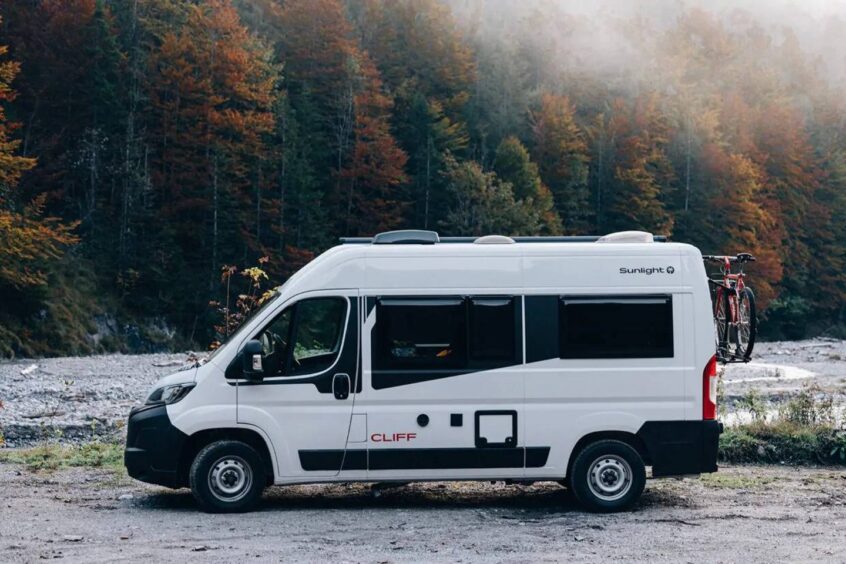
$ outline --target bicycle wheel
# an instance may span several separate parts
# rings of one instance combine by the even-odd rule
[[[714,317],[715,329],[717,344],[717,356],[719,360],[726,360],[729,356],[728,352],[729,336],[728,293],[721,288],[717,288],[715,295]]]
[[[754,295],[751,289],[746,287],[738,295],[738,313],[736,337],[736,356],[742,360],[747,361],[751,358],[751,354],[755,343],[757,328],[757,324],[756,307]]]

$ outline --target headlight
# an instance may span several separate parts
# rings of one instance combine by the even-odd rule
[[[182,384],[170,385],[155,389],[146,400],[146,405],[163,404],[172,404],[181,400],[195,387],[196,383],[186,383]]]

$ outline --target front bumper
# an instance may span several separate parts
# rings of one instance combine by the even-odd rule
[[[702,420],[700,421],[651,421],[644,424],[637,434],[644,444],[648,453],[653,470],[652,475],[656,477],[685,475],[716,472],[718,468],[717,464],[719,437],[723,430],[723,424],[714,420]]]
[[[124,462],[129,476],[144,482],[175,488],[187,485],[179,467],[180,458],[187,436],[171,424],[165,405],[135,407],[129,414]]]

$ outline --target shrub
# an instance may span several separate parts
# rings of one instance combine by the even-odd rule
[[[838,464],[846,464],[846,432],[829,425],[804,426],[788,421],[777,421],[771,423],[755,422],[726,429],[720,440],[719,456],[722,461],[740,463]]]

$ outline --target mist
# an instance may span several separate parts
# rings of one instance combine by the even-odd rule
[[[563,80],[561,75],[584,75],[605,81],[615,88],[636,88],[640,81],[652,82],[663,40],[687,18],[698,11],[719,23],[729,32],[750,41],[767,41],[769,50],[762,63],[777,63],[780,48],[789,42],[796,40],[808,66],[820,67],[822,79],[842,90],[846,84],[846,2],[775,0],[750,0],[739,2],[728,0],[697,1],[649,0],[634,2],[619,0],[596,2],[573,0],[451,0],[450,4],[458,20],[480,44],[544,44],[546,72],[557,81]]]

